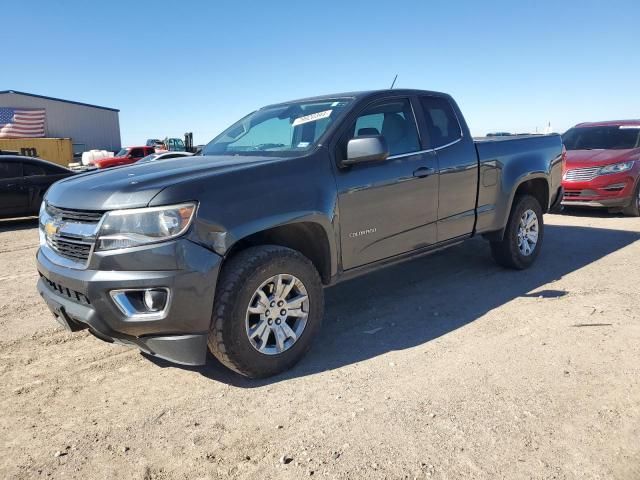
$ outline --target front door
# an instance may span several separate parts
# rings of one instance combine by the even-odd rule
[[[18,161],[0,161],[0,216],[4,217],[21,215],[26,212],[28,205],[28,193],[24,187],[22,173],[22,163]]]
[[[363,109],[338,143],[336,155],[344,159],[347,141],[357,136],[372,135],[383,135],[387,143],[390,155],[386,161],[356,165],[338,169],[336,174],[338,193],[343,269],[349,269],[431,245],[437,241],[436,229],[438,198],[437,157],[433,152],[425,152],[417,127],[413,108],[409,98],[397,97],[374,102]]]

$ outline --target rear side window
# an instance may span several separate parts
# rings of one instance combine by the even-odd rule
[[[421,103],[424,111],[425,119],[427,125],[430,141],[432,148],[438,148],[456,141],[462,137],[461,128],[454,111],[451,105],[447,99],[439,97],[427,97],[421,97]]]
[[[36,176],[45,175],[45,172],[43,168],[37,165],[32,164],[28,163],[24,163],[23,166],[23,172],[24,176]]]
[[[65,168],[54,165],[48,164],[41,167],[45,169],[45,174],[50,175],[54,175],[67,173],[68,172]]]
[[[5,179],[21,177],[22,175],[22,164],[19,162],[0,162],[0,179]]]

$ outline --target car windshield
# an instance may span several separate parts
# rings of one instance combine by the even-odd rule
[[[122,149],[114,156],[119,157],[125,156],[129,153],[129,149],[128,148],[124,148]]]
[[[245,117],[220,134],[204,147],[202,154],[207,155],[286,155],[290,156],[309,151],[316,146],[319,140],[329,127],[344,111],[351,99],[331,99],[283,104],[258,110]]]
[[[578,127],[570,129],[562,135],[563,142],[567,150],[618,149],[631,149],[640,147],[640,126],[596,126],[592,127]]]

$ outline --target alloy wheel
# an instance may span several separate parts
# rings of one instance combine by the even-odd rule
[[[254,293],[247,309],[245,325],[248,338],[251,344],[258,352],[268,355],[280,354],[291,348],[301,336],[306,326],[309,313],[309,299],[307,291],[302,281],[293,275],[285,274],[278,274],[263,282]]]
[[[539,229],[539,224],[537,215],[532,209],[528,209],[521,216],[518,228],[518,247],[522,255],[527,256],[531,255],[535,249],[538,241]]]

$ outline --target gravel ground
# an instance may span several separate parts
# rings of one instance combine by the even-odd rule
[[[534,268],[523,272],[506,271],[494,265],[485,242],[476,239],[435,255],[376,272],[327,290],[327,317],[322,332],[310,354],[292,371],[265,381],[249,381],[233,375],[212,360],[206,367],[185,369],[143,357],[134,349],[106,344],[83,332],[70,335],[59,328],[35,291],[37,230],[33,221],[0,222],[0,478],[98,478],[181,479],[216,478],[297,479],[301,478],[568,479],[577,478],[640,479],[640,219],[576,213],[548,216],[544,249]]]

